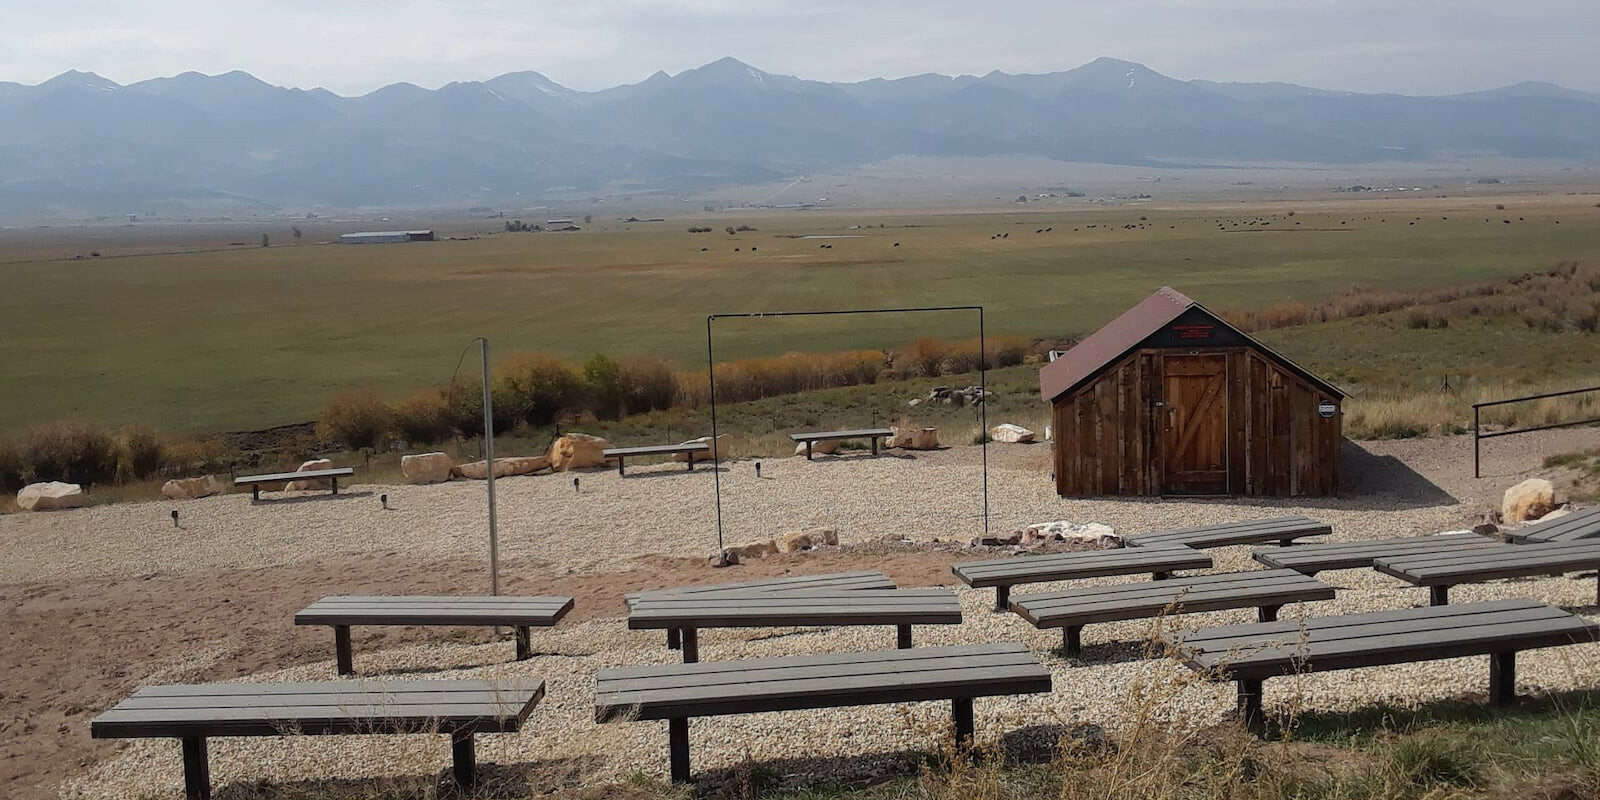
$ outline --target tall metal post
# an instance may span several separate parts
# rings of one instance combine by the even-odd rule
[[[491,595],[499,595],[497,526],[496,511],[494,458],[494,433],[489,362],[489,345],[486,337],[480,337],[482,361],[482,390],[484,445],[483,449],[486,466],[491,584]]]
[[[989,533],[989,493],[988,489],[989,477],[987,459],[989,439],[989,427],[987,423],[987,411],[988,401],[986,387],[986,376],[988,355],[986,350],[984,324],[984,311],[982,306],[978,306],[980,351],[980,387],[981,429],[980,436],[982,460],[982,500],[983,532],[986,537]]]
[[[719,554],[725,549],[720,488],[720,444],[718,438],[718,429],[716,409],[714,366],[712,335],[712,324],[716,315],[707,315],[707,355],[709,388],[708,393],[711,423],[712,446],[717,535]]]

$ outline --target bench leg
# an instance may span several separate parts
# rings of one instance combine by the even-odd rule
[[[516,660],[521,661],[531,659],[531,634],[529,626],[519,626],[515,628],[516,651]]]
[[[912,626],[908,624],[897,625],[897,649],[910,649],[913,647],[912,638]]]
[[[475,738],[471,730],[457,730],[452,733],[452,759],[454,784],[459,790],[468,791],[476,782]]]
[[[182,747],[184,767],[185,797],[189,800],[210,800],[210,788],[207,742],[205,736],[182,737]]]
[[[996,586],[996,603],[995,607],[997,611],[1007,611],[1009,607],[1010,586]]]
[[[350,627],[346,625],[335,625],[334,629],[337,669],[339,675],[350,675],[354,674],[350,631]]]
[[[873,456],[879,456],[879,439],[876,437],[871,437],[871,452]]]
[[[1430,605],[1435,606],[1443,606],[1449,604],[1449,592],[1450,586],[1434,586],[1430,587]]]
[[[1491,654],[1489,666],[1489,698],[1492,705],[1503,707],[1513,705],[1516,699],[1515,678],[1515,651]]]
[[[687,718],[672,718],[668,720],[671,781],[676,784],[685,784],[691,781],[690,755]]]
[[[331,495],[338,495],[338,477],[331,477]]]
[[[681,648],[680,630],[676,628],[669,628],[666,633],[667,647],[671,650],[677,650]]]
[[[806,441],[806,457],[808,461],[813,460],[813,443],[810,441]]]
[[[1241,719],[1247,730],[1258,732],[1264,728],[1263,693],[1263,679],[1238,679],[1237,684],[1237,706]]]
[[[1170,572],[1152,572],[1152,580],[1157,581],[1166,580],[1170,578]]]
[[[969,697],[952,698],[952,719],[954,730],[955,743],[958,751],[970,748],[973,742],[974,728],[973,699]]]
[[[624,476],[625,474],[624,458],[618,455],[617,459],[617,464],[618,472],[619,476]]]
[[[683,663],[695,663],[699,662],[698,653],[698,634],[696,628],[682,628],[681,633],[681,646],[683,657]]]
[[[1282,607],[1279,605],[1265,605],[1258,608],[1258,620],[1261,622],[1272,622],[1277,621],[1279,612]]]
[[[694,471],[694,453],[691,452],[686,454],[686,469],[690,472]]]
[[[258,483],[252,485],[252,502],[260,502],[260,484]]]
[[[1081,654],[1081,637],[1082,625],[1078,626],[1067,626],[1063,628],[1063,650],[1066,655],[1070,657],[1075,657]]]
[[[1290,547],[1294,545],[1294,539],[1286,538],[1279,541],[1279,547]]]

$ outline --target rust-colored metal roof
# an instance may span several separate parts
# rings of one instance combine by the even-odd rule
[[[1154,293],[1081,341],[1054,361],[1047,364],[1040,370],[1040,390],[1044,400],[1050,402],[1077,388],[1171,323],[1190,308],[1198,308],[1221,325],[1233,330],[1241,337],[1279,363],[1329,392],[1341,397],[1347,396],[1343,391],[1261,344],[1177,290],[1164,285]]]

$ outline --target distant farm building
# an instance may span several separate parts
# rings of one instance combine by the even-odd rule
[[[1166,286],[1041,368],[1040,392],[1052,406],[1055,481],[1062,496],[1130,495],[1328,496],[1338,493],[1343,391],[1246,335],[1193,300]]]
[[[349,244],[395,243],[421,241],[435,241],[435,236],[433,230],[414,230],[412,231],[382,231],[349,233],[340,236],[340,242]]]

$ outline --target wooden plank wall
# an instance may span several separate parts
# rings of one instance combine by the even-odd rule
[[[1342,413],[1323,420],[1316,410],[1320,401],[1340,402],[1252,349],[1229,350],[1226,377],[1229,395],[1229,481],[1233,494],[1264,496],[1326,496],[1338,493]],[[1054,463],[1058,493],[1064,496],[1161,495],[1163,482],[1159,419],[1154,403],[1161,399],[1161,350],[1141,350],[1126,356],[1091,384],[1053,404],[1052,419],[1055,441]]]

